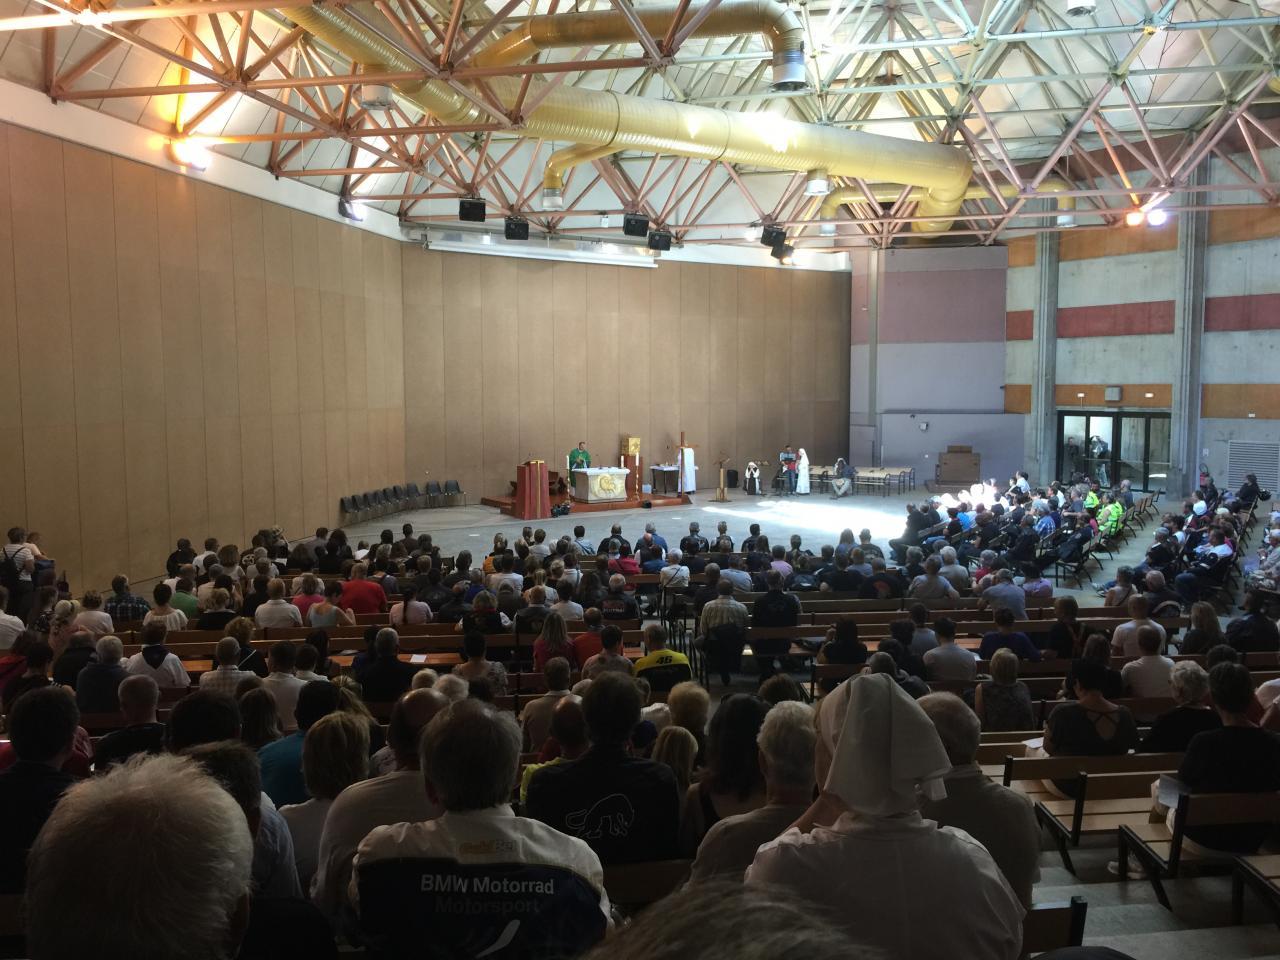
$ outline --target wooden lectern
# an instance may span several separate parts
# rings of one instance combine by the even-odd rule
[[[548,470],[546,462],[541,460],[530,460],[518,465],[514,503],[514,516],[524,520],[550,517],[550,499],[548,487]]]
[[[623,438],[621,445],[620,460],[620,466],[630,471],[626,479],[627,498],[631,500],[638,500],[642,498],[643,469],[643,460],[640,455],[640,438],[629,436]]]

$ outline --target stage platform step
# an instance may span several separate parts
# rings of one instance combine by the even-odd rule
[[[676,507],[688,505],[692,502],[687,495],[649,495],[641,498],[615,501],[581,502],[564,496],[552,499],[552,507],[557,506],[567,500],[572,504],[571,513],[591,513],[638,509],[647,501],[653,509]],[[482,505],[493,507],[510,516],[515,516],[514,505],[514,497],[485,497],[481,499]]]

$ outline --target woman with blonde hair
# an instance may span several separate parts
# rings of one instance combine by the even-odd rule
[[[694,734],[684,727],[672,724],[666,727],[659,733],[652,749],[651,759],[669,766],[675,775],[678,787],[682,795],[687,791],[693,779],[696,758],[700,751],[700,745]]]
[[[535,641],[533,649],[534,668],[538,671],[542,671],[548,661],[556,657],[564,657],[572,667],[578,667],[575,650],[569,639],[564,617],[558,612],[552,611],[546,615],[541,633]]]
[[[59,655],[68,647],[71,636],[80,629],[76,626],[76,621],[81,611],[80,603],[73,600],[59,600],[54,606],[50,621],[50,626],[47,641],[54,652],[55,656]]]
[[[257,626],[251,618],[237,617],[226,625],[223,635],[235,638],[239,645],[238,669],[250,671],[261,677],[266,677],[269,673],[264,655],[251,645]]]
[[[310,799],[302,803],[282,806],[279,812],[288,825],[292,839],[299,881],[304,891],[309,888],[317,867],[320,840],[327,813],[334,800],[345,788],[368,777],[369,727],[359,714],[341,709],[318,719],[305,733],[302,755],[303,774]]]
[[[1190,626],[1180,645],[1180,653],[1188,655],[1195,654],[1204,654],[1214,647],[1226,642],[1216,609],[1210,602],[1198,601],[1192,604],[1190,611]]]
[[[1018,678],[1019,657],[1008,648],[1001,648],[991,657],[991,680],[980,683],[975,690],[974,710],[981,722],[983,731],[1000,731],[1031,730],[1034,724],[1033,710],[1029,689]]]
[[[671,724],[682,728],[694,736],[697,743],[695,766],[701,766],[704,758],[706,731],[710,714],[710,696],[706,689],[694,681],[685,681],[675,685],[668,694],[667,703],[671,717]]]

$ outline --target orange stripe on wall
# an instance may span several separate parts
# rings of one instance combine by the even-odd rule
[[[1104,396],[1105,387],[1117,385],[1081,384],[1060,384],[1055,385],[1055,403],[1059,408],[1080,407],[1136,407],[1167,408],[1171,406],[1171,384],[1121,384],[1121,401],[1105,401]],[[1147,397],[1147,392],[1153,396]]]
[[[1057,335],[1061,338],[1120,336],[1172,333],[1174,325],[1174,301],[1160,301],[1078,307],[1059,307],[1057,314]]]
[[[1209,229],[1208,242],[1215,245],[1280,236],[1280,214],[1273,208],[1261,205],[1254,209],[1225,210],[1211,213],[1209,217]]]
[[[1206,384],[1202,386],[1201,418],[1246,419],[1252,414],[1255,418],[1270,420],[1280,419],[1280,384]]]
[[[1008,413],[1030,413],[1032,404],[1031,397],[1031,384],[1004,384],[1004,410]]]
[[[1035,238],[1031,236],[1013,240],[1008,243],[1008,268],[1032,266],[1035,262],[1036,251]]]
[[[1006,316],[1006,341],[1025,340],[1031,340],[1033,336],[1033,310],[1020,310],[1018,311],[1007,311]]]
[[[1135,228],[1120,226],[1103,229],[1080,229],[1060,233],[1059,257],[1061,261],[1088,259],[1174,250],[1177,246],[1177,231],[1175,223],[1171,222],[1163,228]]]

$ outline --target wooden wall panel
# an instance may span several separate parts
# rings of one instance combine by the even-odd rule
[[[1280,387],[1276,384],[1204,384],[1202,388],[1201,418],[1244,419],[1253,418],[1271,420],[1280,419]]]
[[[482,489],[482,390],[508,391],[504,373],[486,369],[481,341],[476,322],[482,308],[480,258],[473,256],[447,256],[442,265],[442,293],[444,381],[445,387],[443,411],[445,421],[443,466],[432,477],[442,483],[448,479],[459,480],[464,491],[473,492]],[[513,406],[519,400],[512,396]]]
[[[0,378],[0,449],[6,451],[6,469],[0,472],[0,502],[6,505],[6,514],[12,518],[26,515],[25,473],[22,438],[21,393],[21,370],[12,364],[12,375]],[[0,123],[0,356],[15,357],[19,356],[17,317],[15,294],[13,239],[10,197],[11,166],[8,127]]]
[[[1015,384],[1009,383],[1004,386],[1004,408],[1007,413],[1030,413],[1032,404],[1031,389],[1031,384]]]
[[[510,306],[510,293],[517,288],[518,268],[516,260],[496,257],[473,257],[479,268],[482,302],[479,318],[479,330],[484,368],[493,371],[516,371],[520,364],[520,339],[518,314]],[[512,453],[518,446],[520,426],[516,408],[519,404],[519,396],[506,387],[503,380],[490,380],[486,376],[486,387],[475,397],[480,413],[480,425],[483,431],[481,460],[483,469],[479,489],[500,489],[512,477],[515,458]]]
[[[1073,406],[1090,407],[1114,406],[1119,407],[1169,408],[1171,404],[1171,385],[1167,383],[1161,384],[1121,384],[1121,401],[1108,401],[1104,399],[1106,386],[1095,384],[1060,384],[1055,384],[1055,403],[1061,408],[1069,408]],[[1147,392],[1153,396],[1147,397]]]

